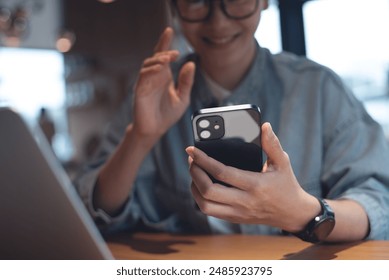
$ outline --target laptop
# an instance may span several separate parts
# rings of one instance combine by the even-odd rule
[[[39,130],[33,133],[20,114],[9,108],[0,108],[0,222],[1,226],[0,235],[0,259],[22,259],[26,260],[35,259],[47,260],[58,259],[62,260],[71,259],[77,260],[82,259],[113,259],[111,253],[78,195],[66,173],[52,152],[46,140]]]

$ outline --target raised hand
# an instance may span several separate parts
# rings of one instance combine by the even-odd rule
[[[183,65],[178,77],[177,85],[175,85],[170,67],[170,63],[176,60],[179,55],[179,51],[170,49],[174,34],[172,28],[167,27],[161,36],[155,48],[155,52],[153,56],[144,60],[135,88],[134,113],[134,120],[132,129],[140,136],[150,138],[156,141],[164,133],[182,116],[190,102],[190,94],[194,78],[195,66],[193,62],[189,62]]]

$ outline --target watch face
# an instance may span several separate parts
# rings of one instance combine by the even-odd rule
[[[335,220],[332,218],[328,218],[324,220],[321,223],[316,226],[314,230],[314,234],[318,240],[323,240],[328,237],[328,236],[331,232],[333,229],[335,225]]]

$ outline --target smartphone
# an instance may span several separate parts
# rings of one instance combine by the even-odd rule
[[[263,164],[262,159],[261,134],[261,114],[259,106],[248,104],[238,105],[202,109],[194,113],[192,117],[192,125],[194,137],[194,145],[203,151],[209,156],[221,162],[226,165],[249,171],[260,172]],[[217,181],[212,178],[214,182]]]

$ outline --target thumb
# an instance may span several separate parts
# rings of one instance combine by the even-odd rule
[[[195,69],[196,67],[194,63],[192,62],[187,62],[181,69],[179,74],[177,87],[178,95],[181,100],[188,101],[193,84],[194,80]]]
[[[268,166],[270,164],[274,166],[282,167],[289,164],[289,158],[287,154],[283,149],[279,140],[272,129],[271,124],[267,122],[262,125],[262,130],[261,141],[262,147],[268,158],[267,162]]]

